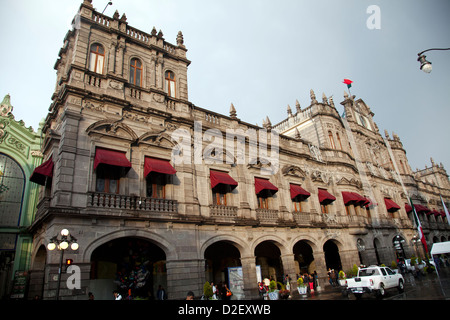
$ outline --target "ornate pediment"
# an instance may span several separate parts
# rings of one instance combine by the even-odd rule
[[[285,165],[282,169],[282,174],[286,176],[286,175],[298,177],[305,179],[307,175],[307,174],[303,169],[298,166],[292,165]]]
[[[172,139],[170,135],[165,132],[165,130],[154,129],[149,131],[138,138],[137,143],[138,144],[144,143],[170,149],[172,149],[176,144]]]
[[[129,127],[125,124],[121,122],[121,120],[102,120],[95,123],[88,127],[86,131],[90,136],[95,134],[100,135],[112,137],[119,138],[131,141],[136,141],[137,137],[136,133]]]
[[[363,187],[362,186],[362,183],[358,180],[354,178],[350,178],[342,177],[337,183],[337,185],[348,185],[353,186],[359,188]]]

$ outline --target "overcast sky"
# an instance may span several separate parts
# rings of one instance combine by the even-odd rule
[[[175,44],[178,31],[183,32],[188,57],[192,62],[188,71],[189,100],[197,106],[228,115],[230,104],[234,104],[239,118],[247,122],[262,125],[262,119],[268,115],[273,125],[287,117],[286,109],[288,104],[295,110],[296,98],[304,109],[310,104],[309,90],[313,89],[320,102],[323,91],[328,97],[332,95],[339,112],[344,111],[340,104],[346,87],[342,82],[345,77],[354,81],[351,93],[364,100],[375,114],[374,118],[383,136],[385,129],[398,134],[405,148],[412,169],[430,167],[430,157],[450,171],[450,51],[431,51],[425,55],[434,65],[431,75],[420,71],[416,53],[429,48],[450,48],[450,0],[407,1],[323,0],[315,1],[285,0],[113,0],[113,5],[106,9],[105,14],[112,16],[115,10],[126,14],[129,25],[148,33],[155,27],[163,32],[166,41]],[[66,33],[83,0],[0,0],[0,99],[10,92],[15,118],[36,129],[40,120],[46,116],[55,86],[56,72],[53,68]],[[378,5],[381,15],[381,29],[370,30],[365,22],[372,16],[366,12],[369,5]],[[93,0],[96,10],[102,12],[108,0]]]

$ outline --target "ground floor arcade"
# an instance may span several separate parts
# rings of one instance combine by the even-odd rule
[[[183,299],[189,290],[200,296],[205,282],[229,283],[229,268],[241,268],[243,299],[258,299],[257,283],[260,277],[273,279],[281,283],[286,275],[290,275],[291,289],[295,290],[297,275],[317,272],[320,286],[328,285],[327,269],[348,270],[355,264],[390,264],[400,256],[408,257],[414,254],[416,249],[411,243],[415,230],[384,229],[368,230],[260,227],[203,225],[170,223],[77,220],[72,218],[70,226],[55,219],[35,237],[29,291],[29,296],[39,295],[46,299],[55,299],[60,252],[46,250],[47,241],[65,227],[78,238],[79,248],[76,252],[66,251],[63,257],[72,259],[74,265],[79,267],[81,280],[79,289],[67,289],[67,280],[71,274],[65,274],[63,268],[59,294],[62,299],[87,299],[87,292],[93,292],[97,299],[112,299],[112,291],[118,289],[126,296],[131,288],[132,295],[144,298],[156,298],[159,286],[163,287],[169,299]],[[399,247],[395,240],[402,240]]]

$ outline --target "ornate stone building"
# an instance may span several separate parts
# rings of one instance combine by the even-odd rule
[[[42,163],[41,143],[41,130],[35,131],[30,127],[26,127],[24,122],[20,120],[15,120],[9,94],[4,97],[0,105],[0,299],[9,298],[12,293],[12,297],[21,298],[26,293],[17,286],[13,287],[14,279],[26,279],[26,273],[30,268],[33,237],[27,229],[33,222],[38,200],[38,186],[28,181],[36,167]]]
[[[188,100],[187,68],[190,64],[182,33],[178,33],[175,46],[166,41],[162,32],[154,29],[148,34],[130,26],[125,15],[105,16],[96,11],[89,0],[84,0],[74,21],[74,28],[67,33],[56,64],[57,84],[43,130],[45,139],[42,150],[46,163],[54,163],[51,182],[43,188],[32,230],[34,234],[30,295],[41,294],[47,299],[55,298],[59,254],[45,249],[50,239],[65,227],[78,239],[79,250],[65,253],[81,270],[81,288],[69,290],[63,273],[60,298],[85,299],[89,290],[98,298],[110,298],[113,289],[132,287],[135,295],[155,295],[157,286],[162,284],[171,299],[182,299],[190,289],[200,296],[205,281],[231,281],[232,290],[247,299],[258,298],[257,283],[260,276],[280,279],[288,273],[295,289],[295,274],[317,271],[322,285],[326,285],[327,268],[348,270],[355,264],[390,263],[398,257],[417,254],[414,242],[416,231],[405,207],[407,193],[416,202],[440,214],[427,215],[422,213],[429,241],[449,239],[450,229],[440,212],[439,193],[449,202],[450,186],[444,168],[433,165],[433,174],[411,171],[400,138],[381,137],[367,103],[354,97],[344,96],[345,118],[339,115],[331,98],[318,102],[311,90],[311,105],[303,109],[298,105],[294,114],[289,106],[287,119],[273,126],[267,118],[263,128],[242,121],[232,104],[229,117],[197,107]],[[43,286],[34,285],[44,278]],[[394,245],[395,239],[405,240]]]

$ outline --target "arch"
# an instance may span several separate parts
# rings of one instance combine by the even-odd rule
[[[300,241],[304,241],[310,245],[313,251],[319,251],[319,248],[316,243],[317,241],[317,240],[308,235],[299,235],[297,236],[291,240],[291,244],[290,245],[291,251],[292,251],[295,245]]]
[[[309,240],[302,239],[298,241],[294,244],[293,249],[294,258],[296,266],[296,274],[304,274],[305,272],[309,274],[313,272],[313,271],[317,269],[315,264],[314,251]]]
[[[342,270],[342,265],[341,258],[339,252],[339,242],[334,239],[329,239],[324,243],[323,248],[325,259],[325,261],[327,269],[333,269],[337,271],[337,272],[341,270]]]
[[[292,250],[289,250],[288,247],[287,243],[281,238],[275,235],[263,235],[255,240],[250,248],[252,253],[254,253],[257,246],[263,242],[268,241],[272,242],[273,243],[280,249],[281,255],[290,254],[291,254]]]
[[[138,229],[129,229],[125,230],[120,230],[111,232],[101,237],[96,239],[92,242],[86,246],[86,248],[83,253],[83,261],[90,262],[93,251],[102,245],[110,241],[120,238],[130,237],[141,238],[150,242],[154,244],[163,250],[166,256],[167,261],[173,260],[177,260],[178,258],[176,247],[168,241],[162,237],[152,232],[144,230]]]
[[[229,243],[233,245],[239,250],[241,257],[243,257],[248,256],[250,251],[249,250],[247,243],[240,238],[237,237],[232,235],[218,235],[207,240],[203,243],[200,249],[200,257],[204,257],[207,248],[213,244],[221,241]]]

